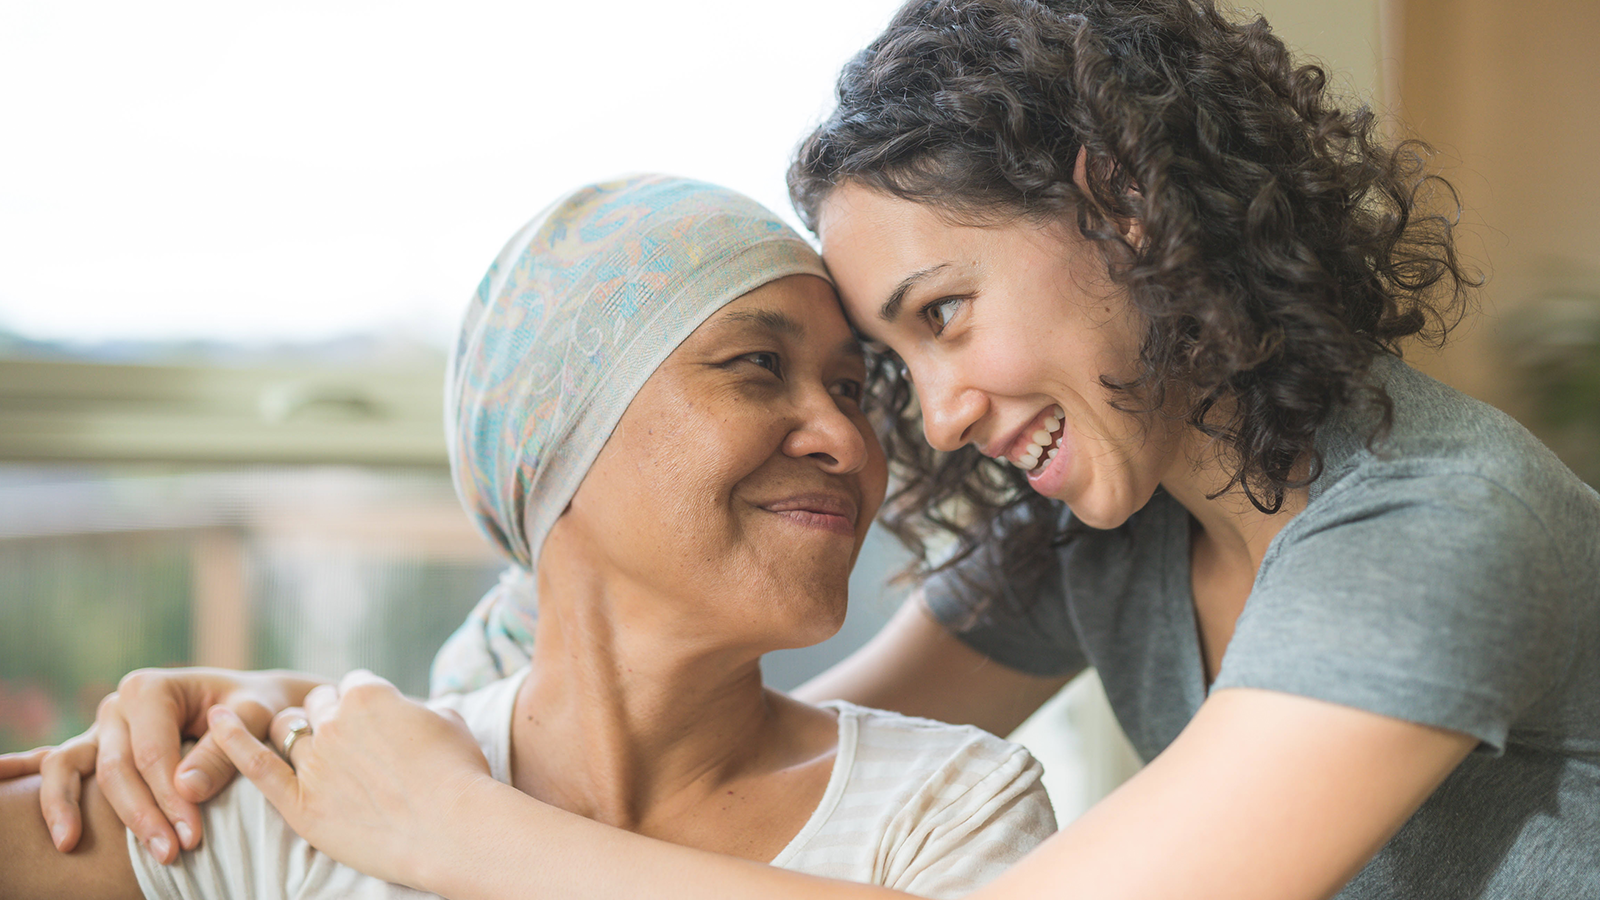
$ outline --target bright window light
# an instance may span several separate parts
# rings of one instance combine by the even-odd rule
[[[351,333],[402,332],[443,346],[467,297],[505,238],[555,196],[581,183],[629,171],[660,171],[704,178],[744,191],[791,218],[782,177],[792,145],[830,107],[837,68],[887,23],[897,0],[818,0],[792,5],[745,0],[557,2],[214,2],[63,0],[0,7],[0,329],[39,339],[90,342],[113,340],[314,341]]]

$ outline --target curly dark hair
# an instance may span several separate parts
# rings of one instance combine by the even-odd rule
[[[1208,0],[911,0],[839,76],[837,109],[800,145],[788,176],[792,201],[813,230],[821,205],[835,187],[848,182],[939,209],[956,221],[1071,222],[1100,249],[1112,276],[1146,324],[1136,374],[1124,381],[1101,377],[1122,410],[1179,415],[1225,450],[1232,482],[1263,513],[1281,510],[1286,491],[1313,482],[1322,471],[1315,436],[1331,416],[1347,406],[1366,405],[1378,414],[1371,440],[1381,439],[1392,415],[1388,396],[1364,377],[1372,360],[1413,337],[1439,343],[1464,312],[1480,279],[1458,260],[1452,233],[1460,206],[1452,187],[1425,167],[1430,148],[1416,141],[1385,143],[1369,107],[1342,108],[1322,67],[1296,62],[1265,21],[1231,22]],[[1025,567],[1059,541],[1059,507],[1027,488],[1024,476],[967,448],[940,454],[925,444],[909,383],[892,359],[881,358],[874,390],[889,423],[885,443],[900,481],[886,508],[887,525],[920,557],[920,572],[931,572],[925,536],[944,530],[960,540],[950,566],[980,546],[1007,509],[1018,512],[1001,557]],[[1086,160],[1083,190],[1073,180],[1080,149]],[[1137,246],[1123,235],[1128,221],[1140,224]]]

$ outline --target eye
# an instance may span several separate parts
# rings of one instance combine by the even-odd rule
[[[836,396],[851,400],[859,405],[862,401],[864,394],[864,383],[854,379],[844,379],[835,383],[830,390]]]
[[[967,299],[963,297],[945,297],[933,301],[922,307],[920,314],[929,324],[936,336],[940,334],[950,323]]]
[[[777,353],[766,351],[744,354],[739,359],[750,362],[781,377],[781,359]]]

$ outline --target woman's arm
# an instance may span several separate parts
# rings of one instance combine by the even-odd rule
[[[214,704],[232,709],[256,735],[264,735],[275,711],[298,704],[322,678],[285,671],[241,672],[217,669],[140,669],[121,679],[118,690],[101,701],[93,727],[57,747],[0,756],[0,779],[36,773],[43,777],[38,793],[44,819],[56,849],[66,852],[77,846],[83,826],[80,807],[84,779],[93,773],[111,809],[164,864],[175,860],[180,849],[193,849],[202,839],[199,804],[218,793],[233,777],[235,768],[207,734],[206,712]],[[187,755],[180,752],[184,738],[199,738]]]
[[[1160,897],[1315,900],[1332,896],[1367,863],[1477,743],[1471,736],[1288,694],[1237,688],[1217,691],[1169,748],[1115,792],[975,897],[1083,896],[1107,899]]]
[[[84,788],[82,800],[83,815],[74,852],[62,853],[55,849],[41,812],[39,790],[40,780],[36,775],[0,781],[0,897],[17,900],[40,898],[72,898],[76,900],[137,900],[142,897],[129,857],[125,831],[102,794],[91,780]]]
[[[838,698],[862,705],[959,724],[973,724],[999,736],[1009,734],[1069,681],[1071,677],[1043,678],[1024,673],[988,659],[949,633],[925,608],[920,590],[913,593],[887,625],[876,636],[855,653],[796,689],[793,696],[811,703]]]
[[[1475,742],[1468,736],[1301,697],[1246,688],[1217,691],[1173,745],[1120,789],[973,897],[1013,900],[1048,897],[1321,900],[1332,895],[1361,868],[1464,757]],[[347,682],[344,696],[312,694],[314,734],[295,745],[296,772],[220,710],[212,720],[221,746],[298,832],[326,853],[365,872],[460,900],[615,896],[692,900],[708,896],[768,900],[804,900],[898,895],[882,889],[815,878],[646,839],[548,807],[490,778],[466,729],[367,675]]]

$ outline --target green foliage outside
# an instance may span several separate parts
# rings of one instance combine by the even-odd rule
[[[55,539],[38,538],[0,542],[0,678],[0,751],[25,749],[78,733],[92,721],[99,699],[115,688],[121,676],[134,668],[185,664],[190,652],[190,589],[189,548],[181,534],[135,538],[96,536]]]

